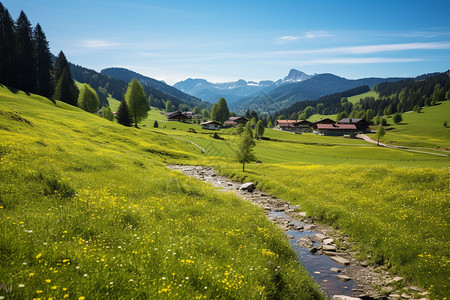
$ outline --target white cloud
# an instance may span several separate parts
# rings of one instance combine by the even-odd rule
[[[371,45],[363,46],[352,46],[344,47],[326,48],[306,50],[282,51],[274,52],[274,54],[279,55],[287,55],[285,56],[293,55],[316,54],[365,54],[385,52],[405,51],[412,50],[437,50],[450,49],[450,42],[431,42],[427,43],[414,43],[392,44]]]
[[[82,41],[80,46],[84,48],[98,49],[99,48],[110,48],[116,46],[120,44],[114,42],[102,40],[85,40],[83,41]]]
[[[300,37],[296,36],[281,36],[283,37],[278,37],[276,41],[278,44],[282,44],[290,42],[296,41],[300,39]]]
[[[313,39],[317,38],[328,37],[333,36],[333,35],[327,32],[323,31],[309,31],[305,33],[304,38],[307,39]]]

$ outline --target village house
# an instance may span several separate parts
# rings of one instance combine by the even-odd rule
[[[277,120],[275,125],[274,128],[279,130],[293,132],[305,132],[309,131],[313,124],[310,122],[306,120]]]
[[[354,124],[358,130],[362,132],[366,131],[369,127],[369,123],[364,119],[360,118],[344,118],[339,121],[338,120],[338,124]]]
[[[203,129],[216,130],[220,130],[220,128],[222,125],[221,123],[214,121],[207,121],[200,124],[201,125]]]
[[[184,113],[180,111],[174,111],[176,112],[165,113],[165,117],[166,116],[168,121],[174,121],[185,122],[189,120],[191,120],[191,116],[189,116]]]
[[[336,123],[335,121],[328,118],[324,118],[326,119],[321,119],[313,123],[313,125],[320,124],[332,124]]]
[[[229,120],[225,121],[224,124],[225,127],[235,127],[239,125],[240,124],[246,124],[248,121],[249,120],[245,117],[241,116],[239,117],[230,117]]]
[[[293,124],[296,129],[296,132],[306,132],[310,131],[310,128],[312,128],[313,124],[310,122],[306,120],[299,120]]]
[[[345,135],[354,136],[357,134],[358,130],[355,124],[341,124],[336,123],[332,124],[314,124],[314,133],[319,135],[332,136],[340,136]]]

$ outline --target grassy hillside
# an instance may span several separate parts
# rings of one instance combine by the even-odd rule
[[[207,298],[276,298],[321,299],[318,289],[304,270],[300,268],[283,234],[263,216],[262,210],[229,194],[216,192],[212,187],[165,168],[164,164],[199,159],[200,149],[183,141],[173,139],[162,131],[126,128],[60,102],[53,103],[42,97],[12,92],[1,86],[0,91],[0,197],[0,282],[11,288],[0,290],[0,296],[13,299],[52,298],[88,299],[105,298],[175,298],[184,299]]]
[[[388,119],[388,122],[391,123],[393,129],[388,131],[383,138],[383,142],[395,145],[401,145],[417,147],[425,147],[450,149],[450,126],[444,128],[443,124],[445,121],[450,125],[450,101],[444,101],[435,106],[425,107],[421,113],[412,112],[404,113],[402,114],[403,120],[399,125],[395,125],[392,121],[392,119]]]
[[[263,163],[246,165],[247,172],[242,173],[242,166],[233,161],[236,137],[231,129],[218,131],[223,140],[214,139],[208,134],[188,132],[188,128],[198,126],[190,124],[172,123],[170,127],[157,129],[173,137],[197,143],[206,150],[203,158],[192,163],[212,165],[226,175],[241,181],[252,181],[265,190],[301,206],[313,217],[341,229],[352,237],[361,258],[387,267],[391,273],[406,276],[407,280],[428,290],[437,299],[444,297],[448,291],[449,257],[450,250],[448,246],[450,205],[449,198],[450,158],[381,147],[360,140],[305,134],[300,135],[267,129],[265,134],[270,140],[256,141],[255,156]],[[442,137],[447,143],[450,139]]]
[[[378,99],[379,95],[380,94],[375,91],[372,91],[372,90],[365,93],[357,95],[350,97],[347,98],[348,102],[350,102],[354,104],[359,103],[360,99],[363,99],[367,97],[373,97],[374,99]]]

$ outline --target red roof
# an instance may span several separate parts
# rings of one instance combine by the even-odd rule
[[[356,130],[357,128],[355,124],[316,124],[317,128],[317,129],[322,130],[324,129],[329,130]]]
[[[296,124],[297,120],[277,120],[277,125],[280,127],[295,127],[294,124],[295,122]]]

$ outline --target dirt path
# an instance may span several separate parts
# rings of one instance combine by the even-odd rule
[[[403,150],[411,152],[426,154],[438,156],[448,157],[448,155],[446,154],[437,153],[420,150],[416,150],[409,148],[411,147],[402,146],[388,145],[383,143],[379,143],[379,146],[395,149]],[[371,143],[377,144],[378,142],[372,139],[366,135],[364,134],[359,134],[355,136],[364,140]]]
[[[301,263],[321,287],[325,294],[330,297],[337,295],[344,295],[361,299],[414,299],[413,295],[416,294],[416,299],[425,298],[427,293],[416,287],[405,286],[400,291],[396,288],[403,286],[405,279],[400,277],[391,277],[388,271],[382,268],[371,266],[366,262],[357,260],[347,236],[329,226],[316,223],[304,213],[299,205],[292,205],[288,202],[265,193],[256,189],[251,192],[240,189],[241,183],[231,181],[229,178],[218,175],[213,168],[200,166],[192,166],[170,165],[170,169],[180,171],[187,175],[212,184],[221,191],[234,193],[243,199],[251,202],[262,207],[268,219],[275,223],[285,231],[290,241],[291,246],[297,254]],[[351,299],[337,296],[333,299]]]

